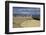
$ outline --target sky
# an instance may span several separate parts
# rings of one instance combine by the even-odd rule
[[[13,7],[13,14],[16,15],[14,14],[25,15],[25,14],[28,15],[40,15],[40,8],[30,7]]]

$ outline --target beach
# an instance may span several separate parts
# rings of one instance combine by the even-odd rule
[[[31,17],[33,16],[27,16],[25,17],[21,16],[17,16],[15,17],[14,15],[13,20],[13,28],[19,28],[30,27],[39,27],[40,25],[40,20],[36,20]]]

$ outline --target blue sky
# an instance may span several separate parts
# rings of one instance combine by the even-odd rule
[[[40,15],[40,8],[30,7],[13,7],[13,14],[23,14],[34,15]]]

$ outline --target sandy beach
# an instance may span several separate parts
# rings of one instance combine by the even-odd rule
[[[40,20],[36,20],[31,17],[32,16],[24,17],[19,16],[15,17],[14,15],[13,20],[13,28],[18,28],[29,27],[39,27],[40,25]]]

